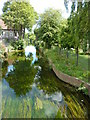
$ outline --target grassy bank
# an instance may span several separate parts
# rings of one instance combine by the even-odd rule
[[[88,69],[88,57],[90,56],[86,55],[79,55],[79,62],[77,67],[76,64],[76,56],[74,51],[69,51],[69,58],[66,57],[66,51],[64,50],[60,53],[59,49],[57,48],[53,48],[55,49],[46,50],[45,54],[46,54],[48,58],[50,58],[56,67],[57,69],[58,70],[62,72],[71,76],[76,77],[86,82],[89,82],[90,83],[88,79],[88,76],[90,73]]]

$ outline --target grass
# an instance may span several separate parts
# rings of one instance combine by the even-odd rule
[[[86,55],[80,55],[79,53],[79,62],[77,67],[76,64],[76,58],[75,51],[69,51],[69,58],[66,57],[66,51],[64,50],[62,50],[61,54],[59,50],[57,47],[49,50],[46,50],[45,54],[46,54],[48,58],[52,60],[52,62],[53,62],[57,69],[58,70],[62,72],[71,76],[76,77],[86,82],[89,82],[88,77],[88,76],[90,73],[88,69],[88,57],[90,56]]]

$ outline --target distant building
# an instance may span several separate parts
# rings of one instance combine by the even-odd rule
[[[11,29],[10,29],[5,25],[3,20],[1,18],[0,20],[0,28],[1,28],[0,32],[1,30],[0,34],[0,38],[3,39],[17,39],[18,38],[18,34],[13,31],[15,30]]]

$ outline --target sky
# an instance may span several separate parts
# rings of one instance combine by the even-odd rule
[[[62,14],[62,15],[64,18],[68,18],[69,14],[68,12],[67,14],[64,4],[64,0],[30,0],[30,4],[34,7],[35,11],[40,14],[41,13],[43,13],[46,9],[51,8],[57,9],[61,10]],[[8,0],[0,0],[0,16],[2,14],[2,10],[4,3],[5,2]]]
[[[68,18],[70,14],[69,11],[67,14],[66,9],[64,5],[64,0],[30,0],[30,3],[36,12],[39,14],[43,13],[46,9],[50,8],[57,9],[61,11],[62,15],[64,18]],[[8,0],[0,0],[0,16],[2,14],[2,10],[4,3],[5,2]],[[32,29],[32,31],[35,29],[36,25],[34,25]],[[26,32],[28,32],[27,29]],[[70,3],[69,6],[71,5]],[[71,8],[70,6],[69,8]]]

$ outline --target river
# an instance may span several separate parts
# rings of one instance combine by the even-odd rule
[[[4,62],[2,67],[3,71],[2,78],[2,118],[53,118],[51,119],[58,118],[88,118],[89,113],[90,113],[89,109],[90,103],[90,99],[86,96],[79,92],[77,92],[75,88],[63,82],[57,78],[49,65],[47,58],[45,56],[41,55],[37,52],[37,60],[32,63],[33,59],[31,56],[29,60],[25,58],[25,53],[19,52],[17,53],[11,53],[11,55],[9,55],[8,60]]]

